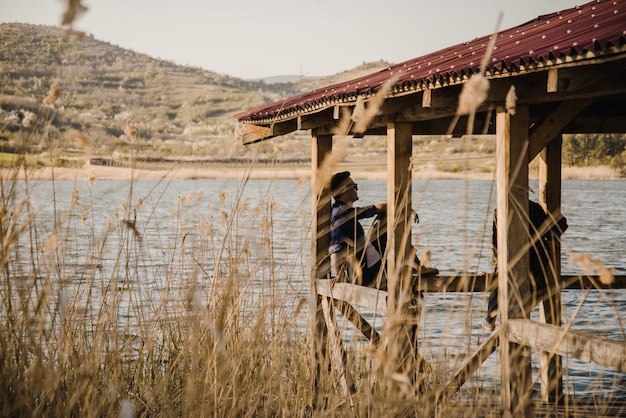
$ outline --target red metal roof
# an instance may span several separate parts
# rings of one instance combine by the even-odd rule
[[[621,51],[626,43],[626,0],[596,0],[580,6],[541,16],[520,25],[499,32],[485,73],[487,77],[538,70],[547,66],[579,61]],[[465,82],[474,73],[480,72],[480,67],[492,35],[488,35],[391,66],[383,70],[352,80],[325,87],[236,114],[234,117],[240,121],[260,123],[292,118],[298,115],[317,111],[337,104],[353,102],[360,95],[366,97],[376,92],[383,83],[395,77],[396,81],[389,95],[393,96]]]

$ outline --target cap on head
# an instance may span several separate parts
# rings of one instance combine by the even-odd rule
[[[340,172],[333,175],[331,181],[331,193],[333,197],[340,195],[344,190],[347,181],[350,177],[350,171],[343,171],[345,172]]]

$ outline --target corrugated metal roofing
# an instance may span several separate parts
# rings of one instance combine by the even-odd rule
[[[574,62],[623,51],[626,43],[626,0],[598,0],[583,5],[539,17],[521,25],[499,32],[485,74],[488,78],[540,70],[548,66]],[[319,89],[234,115],[239,121],[261,123],[290,119],[298,115],[317,111],[337,104],[354,102],[358,96],[368,96],[376,92],[379,87],[388,80],[397,78],[389,96],[395,96],[464,82],[474,73],[480,72],[481,62],[490,44],[491,34],[391,66],[387,69],[358,78]]]

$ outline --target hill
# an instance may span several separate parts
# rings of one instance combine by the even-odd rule
[[[1,115],[0,144],[5,150],[27,145],[32,152],[48,150],[47,140],[54,140],[55,152],[66,153],[76,147],[73,138],[77,132],[89,140],[91,153],[101,156],[122,156],[127,153],[128,144],[123,133],[127,118],[133,119],[137,126],[139,147],[143,158],[159,158],[163,156],[229,158],[248,153],[248,149],[240,149],[232,142],[235,126],[234,113],[296,94],[301,90],[296,83],[266,83],[262,81],[248,81],[197,68],[183,66],[115,46],[88,36],[80,37],[57,27],[12,23],[0,25],[0,101]],[[55,82],[59,88],[58,99],[50,106],[44,106],[42,102]]]
[[[231,115],[247,109],[327,85],[341,82],[386,68],[391,64],[385,61],[372,62],[326,77],[277,76],[262,80],[245,80],[201,69],[179,65],[115,46],[88,35],[77,35],[58,27],[12,23],[0,24],[0,166],[12,159],[2,157],[2,152],[27,151],[38,164],[81,165],[87,155],[100,161],[128,162],[132,158],[138,161],[229,163],[256,159],[266,163],[303,164],[310,159],[310,139],[307,132],[297,132],[252,146],[244,146],[234,140],[236,122]],[[414,163],[417,170],[492,172],[494,139],[476,137],[464,140],[440,137],[414,137]],[[623,167],[624,142],[622,137],[610,140],[612,155],[620,159],[589,158],[588,148],[599,149],[598,140],[606,146],[607,138],[584,138],[563,142],[569,157],[563,161],[580,161],[573,158],[583,154],[588,164],[611,164],[615,167]],[[346,162],[358,164],[367,161],[369,167],[386,165],[386,144],[384,136],[349,140]],[[127,119],[133,119],[137,129],[136,141],[132,142],[124,133]],[[58,97],[46,99],[53,86],[58,86]]]
[[[359,67],[326,77],[305,78],[286,76],[262,80],[245,80],[201,69],[179,65],[115,46],[88,35],[78,35],[59,27],[13,23],[0,24],[0,147],[7,152],[25,148],[31,153],[67,160],[88,142],[90,155],[123,161],[129,159],[131,148],[124,131],[127,118],[133,119],[137,127],[138,140],[132,149],[137,158],[149,161],[166,159],[192,160],[273,159],[296,161],[309,158],[308,134],[298,133],[254,147],[245,147],[233,141],[236,122],[232,117],[234,113],[320,87],[342,81],[384,68],[390,64],[384,61],[365,63]],[[58,100],[44,107],[43,102],[54,83],[59,87]]]

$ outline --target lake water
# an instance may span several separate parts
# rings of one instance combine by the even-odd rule
[[[309,294],[310,248],[310,182],[294,180],[251,180],[245,183],[233,180],[199,180],[141,181],[131,182],[98,180],[92,186],[86,181],[32,182],[28,185],[39,237],[47,237],[56,222],[65,232],[65,268],[79,271],[92,257],[100,263],[99,273],[104,280],[119,275],[120,284],[130,278],[142,284],[128,302],[146,306],[157,305],[166,288],[187,288],[192,280],[195,286],[209,288],[211,279],[221,267],[221,260],[245,257],[257,273],[251,285],[252,292],[261,299],[268,290],[285,295],[286,309],[290,309]],[[491,271],[491,223],[495,200],[495,187],[492,181],[428,180],[413,182],[413,207],[419,213],[420,223],[412,226],[413,243],[419,250],[430,249],[432,264],[444,275],[462,271]],[[562,238],[563,274],[583,273],[582,267],[572,261],[583,255],[593,256],[619,274],[626,274],[626,181],[591,181],[567,180],[563,183],[562,212],[568,218],[569,228]],[[488,335],[480,326],[485,310],[486,294],[430,294],[425,302],[421,329],[422,349],[427,358],[440,356],[461,357]],[[626,291],[587,292],[563,291],[563,320],[574,328],[624,342],[623,316],[626,311]],[[564,359],[567,390],[580,395],[604,392],[622,395],[626,392],[626,381],[623,374],[573,360]],[[131,269],[120,268],[119,251],[103,251],[101,256],[86,254],[84,249],[105,241],[112,248],[126,238],[112,228],[125,218],[127,209],[141,243]],[[386,181],[365,181],[357,179],[361,205],[386,200]],[[499,356],[494,353],[478,374],[479,381],[497,384]],[[372,311],[367,314],[379,327],[383,320]],[[532,199],[537,200],[537,185],[534,181]],[[303,327],[307,321],[304,315],[298,324]],[[584,307],[573,316],[581,300]],[[126,320],[133,322],[130,308]]]

